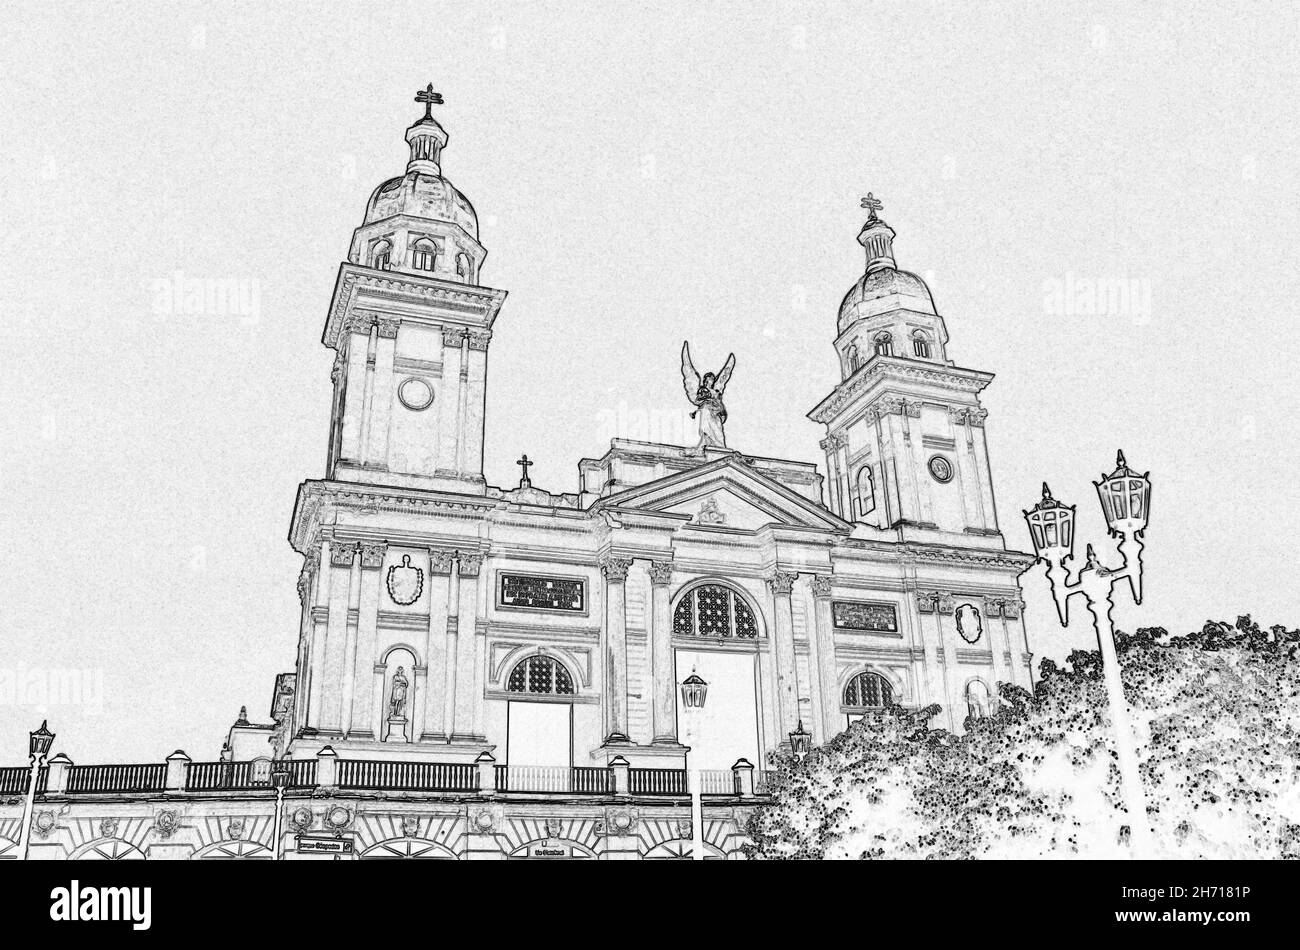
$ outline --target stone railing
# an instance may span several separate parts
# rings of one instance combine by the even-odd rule
[[[493,756],[485,751],[472,763],[399,760],[341,759],[328,745],[311,759],[193,762],[181,751],[171,754],[163,764],[123,764],[79,766],[60,754],[39,770],[37,792],[41,797],[119,794],[198,794],[219,792],[274,793],[273,772],[288,771],[287,791],[334,789],[357,792],[421,792],[484,796],[498,794],[607,796],[688,797],[692,787],[686,770],[665,768],[635,768],[620,755],[603,767],[498,766]],[[755,788],[755,768],[742,758],[730,770],[705,770],[699,773],[701,794],[745,799],[764,794],[765,787]],[[0,795],[26,795],[30,774],[29,767],[0,767]]]

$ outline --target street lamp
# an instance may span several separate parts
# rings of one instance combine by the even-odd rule
[[[704,860],[701,776],[699,770],[690,768],[690,758],[695,732],[695,720],[702,712],[707,695],[708,685],[694,670],[681,684],[680,689],[683,705],[687,710],[687,740],[686,764],[691,797],[692,852],[693,860]]]
[[[283,797],[290,780],[290,773],[286,764],[281,760],[275,763],[270,777],[276,793],[276,798],[273,840],[273,860],[282,860],[282,825]]]
[[[47,721],[43,721],[39,729],[29,733],[29,745],[30,771],[19,842],[19,857],[24,860],[28,859],[31,827],[34,810],[34,802],[39,776],[40,767],[44,762],[55,737],[48,729]]]
[[[812,735],[804,727],[800,719],[796,729],[788,734],[791,750],[797,760],[801,761],[811,751],[812,743]]]
[[[1091,544],[1086,546],[1086,562],[1072,581],[1066,561],[1073,559],[1075,506],[1068,506],[1053,498],[1045,482],[1041,501],[1024,513],[1037,557],[1047,565],[1046,572],[1062,626],[1068,625],[1069,598],[1081,594],[1091,615],[1102,658],[1104,682],[1115,731],[1116,749],[1126,810],[1129,814],[1134,857],[1150,856],[1152,840],[1134,740],[1116,652],[1112,617],[1114,584],[1127,579],[1136,604],[1142,603],[1142,535],[1148,523],[1151,486],[1148,472],[1140,475],[1129,468],[1121,451],[1117,454],[1117,470],[1094,483],[1111,537],[1119,537],[1118,550],[1124,563],[1114,570],[1101,564]]]

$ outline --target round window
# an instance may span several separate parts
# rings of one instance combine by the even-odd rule
[[[398,398],[406,408],[416,411],[420,411],[429,407],[434,399],[433,387],[425,379],[418,377],[409,377],[398,386]]]
[[[951,462],[943,456],[936,455],[931,457],[928,463],[928,468],[930,473],[935,480],[941,483],[947,483],[953,478],[953,468]]]

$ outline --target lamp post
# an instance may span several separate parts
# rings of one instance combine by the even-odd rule
[[[1119,537],[1118,550],[1124,563],[1118,569],[1102,566],[1090,543],[1086,549],[1086,562],[1072,581],[1066,561],[1073,559],[1075,506],[1068,506],[1054,498],[1044,482],[1042,499],[1024,514],[1037,557],[1047,565],[1047,575],[1062,626],[1067,626],[1069,599],[1081,594],[1091,615],[1102,658],[1103,676],[1115,732],[1116,751],[1126,809],[1129,814],[1133,857],[1151,856],[1152,840],[1134,740],[1115,647],[1113,617],[1115,583],[1126,580],[1136,604],[1142,602],[1142,536],[1148,522],[1151,487],[1149,473],[1138,474],[1129,468],[1122,452],[1118,453],[1115,471],[1094,483],[1111,537]]]
[[[283,802],[284,793],[289,783],[290,774],[286,765],[281,761],[277,761],[271,774],[271,780],[275,790],[276,796],[273,838],[273,860],[282,860],[282,824]]]
[[[55,736],[48,729],[47,721],[43,721],[39,729],[29,733],[29,745],[30,769],[28,787],[24,807],[18,852],[20,859],[27,860],[29,856],[30,833],[34,810],[34,802],[39,776],[40,767],[44,763]]]
[[[701,777],[698,768],[693,769],[690,765],[691,747],[695,738],[696,719],[702,711],[706,700],[708,685],[697,673],[693,672],[682,683],[680,689],[683,704],[687,711],[688,739],[686,756],[687,762],[687,772],[691,798],[692,856],[693,860],[704,860]]]

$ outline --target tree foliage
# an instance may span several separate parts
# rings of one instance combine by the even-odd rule
[[[1000,707],[992,717],[967,719],[962,736],[927,726],[939,706],[909,712],[897,708],[859,721],[800,762],[778,758],[770,783],[772,802],[755,811],[748,824],[751,858],[903,858],[1126,857],[1129,817],[1124,810],[1098,651],[1074,651],[1064,668],[1044,659],[1033,693],[1004,684],[999,686]],[[1160,627],[1117,636],[1117,650],[1137,740],[1150,821],[1161,856],[1193,858],[1300,857],[1300,633],[1275,626],[1265,632],[1246,615],[1235,623],[1209,622],[1198,632],[1176,638]]]

